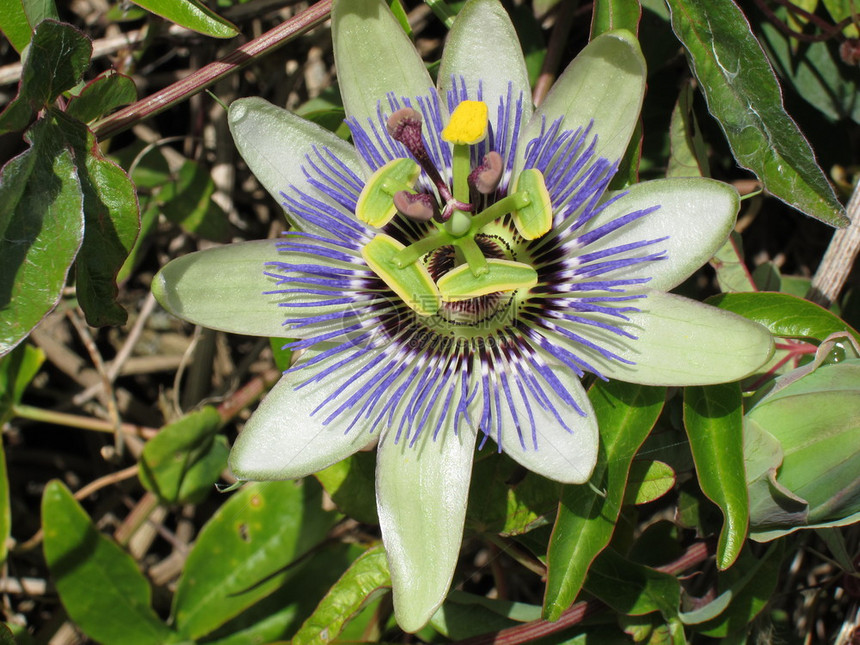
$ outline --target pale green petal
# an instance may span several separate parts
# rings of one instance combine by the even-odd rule
[[[336,418],[326,425],[326,411],[313,412],[344,381],[340,378],[325,378],[296,390],[296,386],[326,367],[324,360],[321,365],[286,373],[264,399],[246,424],[233,447],[229,459],[229,466],[234,475],[240,480],[284,480],[302,477],[318,471],[344,458],[366,446],[376,438],[359,424],[344,434],[344,424]],[[359,374],[369,358],[357,360],[348,368]],[[301,358],[304,362],[319,352],[309,351]]]
[[[163,307],[176,316],[195,324],[219,330],[255,336],[284,336],[283,324],[284,316],[278,305],[283,297],[263,294],[277,287],[275,279],[265,275],[265,262],[280,260],[275,240],[263,240],[220,247],[185,255],[170,262],[157,273],[152,282],[151,289],[156,298]]]
[[[491,124],[497,124],[497,111],[500,101],[507,98],[510,84],[514,106],[521,95],[523,100],[522,122],[527,123],[532,115],[531,91],[524,59],[517,35],[508,14],[497,0],[469,0],[460,11],[450,32],[443,52],[438,78],[440,93],[444,102],[454,80],[459,89],[464,81],[471,99],[477,99],[480,86],[483,100],[488,105]],[[510,142],[514,125],[511,121],[506,140]],[[496,141],[502,135],[496,128]]]
[[[308,165],[307,156],[316,160],[315,150],[328,149],[335,157],[360,177],[365,173],[353,147],[329,131],[290,112],[275,106],[261,98],[252,97],[235,100],[230,106],[228,113],[229,126],[238,150],[253,173],[277,203],[283,205],[284,201],[282,193],[295,197],[292,187],[296,187],[311,196],[333,205],[333,201],[308,183],[303,167]],[[288,219],[300,229],[316,233],[326,233],[317,227],[313,227],[303,220],[290,217],[288,212]]]
[[[336,0],[333,5],[332,14],[333,47],[339,85],[347,116],[356,118],[363,127],[368,117],[376,121],[377,106],[391,91],[398,97],[413,97],[427,94],[434,86],[423,62],[406,34],[385,3],[380,0]]]
[[[456,435],[452,432],[440,432],[435,441],[429,431],[422,434],[416,445],[412,446],[403,438],[396,444],[393,430],[384,436],[379,445],[376,482],[378,514],[392,578],[394,610],[398,624],[405,632],[414,632],[422,628],[444,600],[450,586],[461,545],[476,436],[474,432],[463,429]]]
[[[591,136],[598,135],[598,141],[595,151],[596,157],[604,157],[614,162],[622,157],[630,140],[640,112],[645,88],[646,64],[635,36],[624,30],[603,33],[590,42],[569,65],[547,95],[545,100],[536,110],[530,123],[520,139],[517,168],[521,167],[527,143],[540,135],[543,119],[547,128],[559,117],[564,117],[562,128],[572,130],[587,126],[594,119]]]
[[[643,311],[629,314],[630,323],[623,323],[617,319],[595,315],[589,316],[622,327],[638,338],[633,340],[579,323],[555,321],[635,364],[629,365],[600,356],[594,351],[560,339],[556,340],[584,358],[608,378],[639,384],[675,386],[704,385],[738,380],[752,373],[769,359],[773,352],[773,338],[764,327],[734,314],[675,295],[647,290],[647,298],[630,303]]]
[[[567,367],[559,365],[553,358],[547,358],[553,373],[586,415],[582,416],[565,404],[549,386],[542,389],[569,429],[564,428],[549,410],[537,404],[534,397],[530,397],[530,406],[535,424],[537,448],[534,444],[528,410],[521,400],[516,387],[511,386],[511,391],[523,440],[522,444],[512,414],[502,414],[502,447],[504,452],[528,469],[550,479],[571,484],[581,484],[588,480],[596,463],[598,446],[598,429],[592,406],[578,378]]]
[[[667,292],[679,284],[710,259],[724,243],[734,226],[739,206],[739,195],[733,187],[725,183],[703,178],[680,178],[650,181],[631,186],[625,195],[610,205],[583,229],[587,232],[629,213],[659,205],[659,209],[607,235],[594,245],[608,248],[635,242],[669,237],[664,241],[641,249],[635,254],[644,255],[666,250],[667,259],[635,265],[612,273],[612,279],[651,278],[646,287]]]

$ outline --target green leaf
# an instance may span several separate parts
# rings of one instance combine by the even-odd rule
[[[688,51],[692,67],[707,100],[709,110],[722,127],[738,163],[756,174],[769,192],[802,212],[835,226],[845,226],[849,222],[820,168],[808,143],[783,107],[780,90],[771,68],[743,13],[730,0],[667,0],[671,11],[673,29]]]
[[[215,407],[207,406],[165,427],[145,445],[139,464],[139,476],[144,487],[157,494],[162,502],[168,504],[192,504],[201,502],[215,485],[221,471],[226,467],[228,450],[225,438],[215,435],[223,422]]]
[[[694,611],[680,614],[680,618],[685,624],[693,626],[695,630],[713,638],[724,638],[729,635],[746,632],[749,625],[764,608],[770,600],[776,587],[783,564],[782,559],[785,552],[785,541],[778,541],[772,545],[760,559],[753,558],[748,549],[743,552],[735,565],[727,571],[719,574],[717,579],[718,595],[714,600]]]
[[[38,372],[45,359],[44,351],[29,345],[19,346],[10,353],[0,359],[0,427],[15,416],[14,407],[19,404],[26,388]]]
[[[519,535],[547,523],[555,513],[562,488],[561,484],[526,470],[504,453],[491,455],[477,459],[473,469],[467,516],[467,526],[478,532],[508,535]]]
[[[7,353],[24,338],[56,305],[61,295],[68,271],[80,247],[84,234],[83,202],[80,183],[71,153],[48,122],[40,121],[27,133],[32,143],[30,149],[9,161],[0,174],[0,355]]]
[[[134,0],[135,3],[153,13],[179,25],[206,35],[218,38],[231,38],[238,34],[238,30],[233,24],[217,15],[197,0]]]
[[[68,116],[84,123],[89,123],[118,107],[135,101],[137,97],[137,91],[132,79],[128,76],[118,73],[114,70],[107,70],[86,85],[77,96],[71,98],[65,111]]]
[[[591,39],[605,32],[620,29],[625,29],[637,35],[642,10],[638,0],[595,0],[591,25]]]
[[[313,613],[305,622],[291,640],[291,645],[308,645],[328,642],[337,638],[348,621],[357,614],[376,592],[391,585],[385,551],[380,545],[369,549],[357,559],[353,563],[338,581],[334,584]]]
[[[61,600],[70,618],[92,639],[106,645],[158,645],[172,641],[173,633],[155,614],[150,605],[151,592],[148,582],[139,570],[135,561],[114,542],[100,533],[66,487],[56,479],[46,485],[42,502],[42,517],[44,533],[43,547],[46,560]]]
[[[23,3],[19,0],[0,0],[0,29],[12,45],[15,50],[20,54],[29,43],[32,35],[32,29],[24,9]]]
[[[697,120],[693,111],[693,88],[691,84],[686,84],[682,89],[672,112],[669,135],[671,152],[666,172],[666,177],[710,177],[710,172],[705,145]]]
[[[79,82],[88,66],[92,50],[92,44],[86,36],[70,25],[52,20],[44,20],[36,27],[23,68],[19,94],[0,115],[0,133],[20,129],[26,126],[31,114],[40,110],[52,103],[61,93],[72,88]]]
[[[11,506],[8,471],[6,462],[5,451],[0,441],[0,541],[0,564],[5,564],[8,553],[8,546],[11,533]]]
[[[170,220],[179,225],[185,230],[210,240],[225,242],[229,241],[230,233],[230,226],[225,213],[211,198],[216,189],[210,174],[205,167],[193,161],[187,160],[179,170],[173,181],[166,184],[156,197],[161,206],[163,214]]]
[[[590,568],[585,585],[586,590],[617,611],[627,615],[642,615],[658,611],[667,619],[677,615],[680,603],[680,583],[676,577],[636,563],[626,559],[610,548],[601,553]]]
[[[860,334],[834,314],[813,303],[798,297],[783,293],[758,292],[756,293],[743,293],[721,294],[708,299],[707,303],[725,310],[736,313],[761,324],[769,329],[773,335],[790,338],[809,338],[821,340],[834,333],[847,332],[860,341]]]
[[[339,509],[345,514],[363,523],[378,524],[375,490],[375,470],[376,466],[375,451],[357,452],[314,474]]]
[[[91,326],[120,325],[126,323],[127,313],[116,301],[118,293],[116,276],[132,248],[140,227],[138,204],[134,186],[122,168],[102,156],[94,136],[86,126],[61,114],[56,114],[58,124],[63,135],[75,151],[76,164],[84,199],[85,235],[76,263],[76,290],[78,301],[86,316],[87,321]]]
[[[689,387],[684,390],[684,421],[694,460],[699,483],[703,493],[722,510],[724,521],[717,547],[717,564],[720,569],[727,569],[738,557],[747,533],[749,516],[749,504],[745,478],[743,447],[743,416],[741,390],[738,384],[729,383],[704,387]]]
[[[850,23],[843,29],[843,33],[850,38],[856,38],[860,37],[860,33],[857,26],[857,8],[854,0],[821,0],[832,18],[834,23],[838,23],[848,18],[853,18],[852,23]]]
[[[757,286],[744,261],[741,236],[733,230],[729,238],[709,262],[716,272],[717,280],[721,291],[725,293],[751,292],[758,291]]]
[[[627,505],[632,504],[637,505],[649,503],[661,497],[672,489],[675,483],[675,473],[671,466],[663,462],[655,460],[640,461],[634,460],[630,469],[628,486],[625,492],[623,504]]]
[[[631,461],[658,418],[665,400],[665,388],[632,385],[617,381],[599,382],[588,392],[601,431],[600,454],[592,479],[606,494],[599,495],[586,485],[564,487],[547,557],[548,571],[547,587],[544,605],[544,617],[553,621],[573,603],[582,586],[591,563],[610,541],[620,511]]]
[[[336,514],[322,510],[321,490],[312,479],[301,482],[265,482],[248,485],[224,503],[202,530],[189,556],[174,597],[173,612],[177,629],[187,638],[196,639],[210,632],[286,583],[297,571],[296,560],[322,540],[336,518]]]

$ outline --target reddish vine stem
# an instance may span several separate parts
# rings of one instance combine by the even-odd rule
[[[607,608],[602,602],[590,600],[576,603],[561,614],[557,621],[538,620],[495,632],[455,642],[455,645],[516,645],[529,642],[539,638],[560,632],[581,622],[586,618]],[[712,549],[707,542],[697,542],[690,547],[676,560],[666,565],[655,568],[659,571],[676,575],[706,560],[711,555]]]
[[[187,77],[135,103],[104,118],[93,126],[94,133],[99,140],[111,137],[131,127],[137,123],[153,116],[183,101],[250,63],[260,56],[270,53],[291,40],[324,22],[329,17],[332,0],[321,0],[297,15],[255,39],[249,41],[221,59],[203,67]]]

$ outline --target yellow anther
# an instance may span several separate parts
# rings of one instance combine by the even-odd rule
[[[484,139],[487,135],[488,113],[487,105],[483,102],[466,100],[461,102],[455,109],[448,124],[441,133],[443,140],[455,144],[473,145]]]

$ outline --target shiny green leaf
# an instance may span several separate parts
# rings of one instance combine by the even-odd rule
[[[114,70],[108,70],[91,81],[75,96],[70,99],[65,111],[67,115],[84,123],[89,123],[118,107],[136,101],[137,93],[133,80],[128,76],[119,73]]]
[[[766,327],[776,336],[792,338],[809,338],[822,340],[831,334],[839,332],[848,332],[860,341],[860,334],[834,314],[811,302],[798,297],[783,293],[759,292],[755,293],[743,293],[721,294],[708,299],[707,303],[725,310],[733,312],[759,323]]]
[[[693,70],[706,97],[709,110],[722,127],[738,163],[756,174],[769,192],[802,212],[835,226],[845,226],[848,222],[807,141],[783,108],[780,90],[771,68],[743,13],[731,0],[668,0],[675,33],[687,49]]]
[[[144,487],[156,494],[164,504],[192,504],[201,502],[214,487],[220,473],[226,466],[228,450],[225,438],[215,435],[223,421],[215,408],[207,406],[166,426],[145,445],[139,463],[139,477]]]
[[[323,511],[321,490],[312,479],[301,482],[263,482],[245,486],[222,505],[201,532],[188,558],[174,596],[173,613],[177,629],[187,638],[196,639],[211,632],[291,579],[298,567],[292,565],[305,553],[321,541],[335,520],[335,513]]]
[[[159,645],[173,641],[173,633],[156,615],[150,606],[151,592],[148,581],[139,570],[135,561],[114,542],[100,533],[66,487],[56,479],[46,485],[42,503],[42,517],[44,533],[43,547],[46,560],[61,600],[70,618],[92,639],[105,645]]]
[[[348,621],[357,614],[368,600],[381,589],[391,586],[391,582],[385,552],[381,546],[370,548],[352,563],[350,567],[332,587],[311,616],[307,619],[291,641],[292,645],[315,645],[319,643],[326,643],[337,638]]]
[[[609,543],[620,511],[631,461],[656,421],[663,407],[665,396],[665,388],[638,386],[616,381],[599,382],[588,392],[601,431],[600,454],[592,480],[605,494],[599,495],[586,485],[566,486],[563,490],[562,498],[547,557],[548,571],[547,588],[544,605],[544,616],[552,621],[573,603],[581,588],[592,561]]]
[[[675,473],[671,466],[663,462],[655,460],[640,461],[634,460],[630,470],[628,484],[625,494],[623,503],[636,505],[649,503],[661,497],[673,488],[675,481]]]
[[[720,569],[727,569],[737,559],[746,537],[749,517],[749,504],[744,472],[742,399],[739,384],[733,383],[703,387],[689,387],[685,389],[684,402],[684,420],[700,486],[705,495],[720,507],[725,519],[717,547],[717,564]]]
[[[238,34],[237,28],[231,23],[213,12],[202,3],[197,0],[134,0],[136,4],[151,12],[179,25],[206,35],[218,38],[231,38]]]
[[[0,175],[0,355],[7,353],[23,339],[58,303],[69,270],[84,237],[84,217],[81,187],[72,155],[48,122],[40,121],[30,131],[31,148],[6,163]]]

